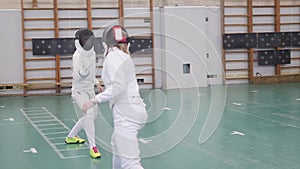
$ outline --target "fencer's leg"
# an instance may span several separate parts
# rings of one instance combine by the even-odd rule
[[[95,139],[95,126],[94,122],[97,116],[97,111],[98,109],[96,104],[94,107],[88,110],[85,116],[85,123],[84,127],[87,138],[88,138],[89,144],[90,149],[91,149],[96,146]]]
[[[84,125],[84,120],[85,122],[84,117],[82,111],[80,111],[81,102],[80,101],[85,99],[86,96],[81,94],[82,93],[77,92],[72,95],[73,104],[74,108],[74,110],[76,113],[77,117],[83,116],[76,122],[76,123],[73,127],[69,133],[67,137],[73,137],[77,135],[80,130],[82,130],[82,129]]]
[[[67,137],[75,137],[78,133],[81,129],[82,131],[82,129],[84,125],[85,117],[81,117],[76,123],[73,127],[69,133]]]
[[[141,160],[139,156],[140,152],[137,137],[137,132],[138,132],[133,125],[127,125],[129,126],[124,126],[120,128],[117,128],[115,132],[115,141],[116,147],[118,154],[115,155],[120,158],[121,162],[121,168],[124,169],[143,169],[143,168],[140,162]]]
[[[121,161],[121,169],[143,169],[141,162],[139,146],[137,136],[138,132],[146,122],[147,116],[146,110],[143,104],[136,104],[132,105],[124,104],[118,104],[113,106],[114,124],[114,134],[116,147],[118,154],[117,154]]]
[[[121,166],[121,159],[118,155],[114,154],[113,153],[112,161],[113,165],[113,169],[122,169]]]
[[[91,149],[96,145],[95,142],[95,128],[94,121],[97,115],[98,110],[98,106],[96,105],[92,108],[88,110],[86,114],[84,114],[81,110],[81,108],[86,101],[90,99],[90,94],[86,92],[77,92],[72,96],[75,105],[74,106],[75,111],[79,111],[76,108],[78,107],[80,112],[76,112],[77,116],[78,114],[82,114],[83,115],[75,125],[70,132],[68,136],[69,137],[73,137],[82,129],[84,129],[85,132],[89,142],[89,146]]]
[[[112,169],[122,169],[121,166],[121,159],[119,155],[115,139],[115,137],[114,132],[111,139],[112,153],[113,153],[112,160]]]
[[[121,157],[118,152],[117,147],[115,144],[112,144],[113,153],[112,162],[113,165],[113,169],[143,169],[143,168],[140,163],[140,159],[133,158]]]

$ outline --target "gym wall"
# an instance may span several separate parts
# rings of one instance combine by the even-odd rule
[[[201,87],[211,84],[218,84],[222,83],[222,72],[220,64],[220,53],[221,35],[217,25],[220,25],[219,7],[170,7],[166,8],[154,8],[154,36],[155,46],[154,50],[155,62],[155,88],[175,88],[170,83],[171,79],[168,78],[164,72],[168,72],[176,76],[174,80],[185,82],[181,87]],[[5,84],[12,83],[23,83],[22,42],[21,10],[9,10],[3,9],[1,12],[1,19],[2,23],[6,23],[0,29],[6,41],[1,41],[2,57],[4,60],[1,64],[0,71],[9,73],[1,73],[0,78],[0,82]],[[134,13],[144,14],[147,9],[133,8],[125,10],[125,15],[130,15]],[[183,64],[190,64],[192,72],[190,75],[182,74],[183,68]],[[60,36],[67,37],[73,37],[73,31],[63,31]],[[144,58],[135,58],[135,62],[151,62]],[[129,33],[135,36],[139,34],[138,30],[130,29]],[[181,43],[179,44],[172,40],[172,36],[180,39]],[[70,66],[70,61],[63,61],[61,66]],[[35,66],[41,66],[40,64],[44,64],[48,65],[53,63],[44,61]],[[140,67],[136,70],[143,73],[147,70]],[[75,22],[73,21],[72,25],[80,25],[82,21]],[[64,70],[61,75],[70,74],[68,70]],[[101,30],[94,33],[99,37],[101,36]],[[138,23],[129,22],[125,25],[134,25]],[[195,78],[198,85],[191,85]],[[186,23],[179,22],[172,26],[172,22],[176,22],[179,20]],[[188,23],[189,27],[181,27],[181,25]],[[195,32],[189,36],[184,35],[192,31]],[[198,17],[189,18],[190,13]],[[175,55],[179,60],[176,61],[172,55]],[[46,37],[43,30],[43,35],[34,35]],[[65,22],[66,26],[69,26],[70,22]],[[31,44],[24,43],[28,48]],[[64,15],[74,15],[69,12]],[[22,91],[13,91],[17,93],[22,93]],[[52,73],[48,71],[39,73]],[[175,35],[178,33],[182,34],[179,36]],[[43,13],[40,17],[45,17]],[[168,20],[171,15],[172,20]],[[208,75],[213,78],[207,78]],[[52,33],[49,37],[53,37]],[[184,50],[188,50],[187,54]],[[150,77],[146,77],[145,81]],[[46,23],[42,26],[47,26]],[[37,75],[32,74],[33,77]],[[178,72],[177,76],[175,72]]]
[[[0,45],[0,49],[1,53],[0,56],[1,60],[0,65],[0,83],[23,83],[23,72],[22,49],[22,36],[21,15],[21,11],[17,9],[2,9],[0,12],[0,24],[1,22],[0,30],[1,40]]]
[[[155,88],[175,88],[179,85],[175,83],[180,83],[179,87],[204,87],[208,85],[218,84],[222,84],[224,79],[223,68],[220,64],[222,59],[220,55],[222,48],[222,40],[220,28],[221,21],[220,7],[216,6],[178,6],[174,7],[158,7],[154,8],[154,34],[155,78]],[[0,43],[1,55],[2,60],[0,63],[0,83],[23,83],[22,43],[21,10],[14,10],[2,9],[0,12],[0,19],[3,23],[0,29],[3,39]],[[257,63],[254,67],[254,73],[259,72],[265,75],[270,75],[274,74],[274,69],[264,66],[258,66]],[[127,8],[124,15],[129,15],[135,13],[144,13],[146,10],[138,8]],[[299,25],[288,25],[283,27],[282,31],[292,31],[299,30]],[[237,69],[242,66],[246,67],[249,65],[244,65],[234,62],[227,66],[233,69]],[[260,26],[256,32],[268,31],[272,31],[273,27],[267,26]],[[282,13],[299,13],[299,8],[296,7],[292,12],[290,9],[282,10]],[[259,20],[260,23],[266,23],[274,17],[264,17]],[[282,18],[289,22],[298,21],[299,17]],[[73,37],[74,31],[66,31],[64,37]],[[150,62],[149,60],[137,57],[136,62]],[[140,34],[135,30],[130,30],[129,34]],[[299,60],[295,60],[292,65],[299,66]],[[240,80],[233,83],[247,83],[247,81]],[[246,22],[244,19],[232,18],[241,22]],[[298,57],[299,51],[296,51],[291,54]],[[125,24],[132,25],[138,24],[135,22],[129,22]],[[96,32],[96,36],[101,36],[101,32]],[[143,71],[143,67],[137,69],[138,72]],[[229,10],[228,14],[237,12]],[[240,33],[247,30],[238,30]],[[267,11],[255,11],[262,13]],[[69,61],[63,64],[69,65]],[[71,24],[66,21],[66,25]],[[228,30],[235,32],[236,30]],[[64,72],[68,74],[71,72]],[[77,24],[83,24],[79,22]]]

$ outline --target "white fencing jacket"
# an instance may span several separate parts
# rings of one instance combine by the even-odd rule
[[[87,51],[82,48],[79,42],[79,40],[75,40],[75,44],[76,50],[74,54],[73,55],[73,60],[72,58],[73,64],[73,76],[72,89],[72,93],[80,91],[86,91],[90,92],[94,91],[94,85],[99,83],[97,79],[96,78],[96,56],[95,52],[93,48]]]
[[[105,87],[105,91],[96,95],[97,102],[102,102],[109,101],[112,106],[114,103],[127,102],[129,101],[129,97],[137,96],[140,97],[139,90],[139,85],[138,87],[136,76],[134,64],[129,54],[127,54],[120,50],[116,47],[112,47],[114,48],[109,49],[109,52],[105,59],[103,64],[102,75],[102,79],[104,83]]]

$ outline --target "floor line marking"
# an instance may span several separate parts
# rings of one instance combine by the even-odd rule
[[[25,108],[21,108],[25,110],[32,109],[40,109],[42,107],[27,107]]]
[[[54,123],[50,123],[48,124],[41,124],[35,125],[38,127],[48,126],[61,125],[59,123],[55,124]]]
[[[55,146],[57,145],[61,145],[66,143],[55,143],[55,140],[60,140],[60,141],[65,139],[65,137],[47,137],[49,136],[49,132],[48,135],[46,132],[46,134],[42,132],[50,126],[63,126],[59,128],[62,129],[64,128],[68,130],[66,131],[70,131],[70,129],[60,120],[50,112],[47,108],[43,107],[36,107],[32,109],[28,108],[24,108],[27,110],[25,111],[22,110],[24,109],[20,109],[20,110],[28,120],[46,141],[50,146],[56,153],[62,159],[72,159],[90,156],[88,154],[86,155],[65,155],[62,153],[60,152],[64,152],[64,149],[60,149]],[[55,122],[43,124],[38,124],[41,123],[45,123],[45,121],[40,122],[42,121],[36,122],[38,121],[32,121],[30,116],[28,116],[28,114],[33,115],[30,110],[32,110],[36,112],[41,111],[45,112],[46,113],[41,113],[41,115],[48,114],[53,118]],[[86,143],[83,144],[88,148],[85,149],[89,149],[88,144]],[[55,132],[57,133],[52,133],[54,134],[58,134],[63,132]],[[73,120],[75,124],[75,122],[74,119],[66,119],[69,120]],[[40,127],[46,127],[41,129],[40,128]],[[95,139],[99,140],[98,138]],[[51,127],[54,128],[56,127]]]
[[[65,132],[57,132],[49,133],[45,133],[43,134],[48,135],[61,134],[65,134],[70,132],[67,131]]]
[[[240,106],[244,104],[239,102],[238,102],[234,102],[231,104],[238,106]]]
[[[291,127],[300,129],[300,126],[298,126],[287,123],[272,119],[266,118],[261,116],[255,115],[245,112],[237,110],[231,110],[239,113],[240,113],[249,115],[255,117],[269,121],[276,122],[280,124],[285,125]]]
[[[34,117],[29,117],[32,119],[38,119],[47,118],[51,118],[51,116],[36,116]]]
[[[282,117],[288,119],[292,120],[296,120],[296,121],[300,120],[300,118],[298,118],[292,115],[287,114],[286,116],[286,114],[276,113],[272,113],[273,115]]]
[[[28,150],[23,150],[24,153],[29,153],[30,152],[35,154],[39,152],[35,149],[37,148],[31,148]]]
[[[36,107],[32,109],[28,108],[20,108],[20,110],[27,119],[31,124],[38,132],[56,153],[61,159],[66,159],[66,158],[54,144],[54,143],[51,142],[52,139],[49,138],[45,135],[50,135],[48,134],[43,133],[41,129],[39,127],[42,125],[38,125],[37,126],[36,121],[32,121],[30,117],[26,114],[31,111],[29,110],[34,110],[34,111],[38,110],[47,112],[53,119],[54,120],[51,120],[56,122],[56,125],[60,125],[68,131],[70,131],[70,129],[61,121],[48,110],[44,107]],[[41,121],[39,122],[47,122],[49,121]],[[50,125],[48,124],[43,124],[46,125]],[[61,132],[56,132],[59,133],[63,133]],[[67,157],[70,158],[74,158],[72,157]],[[62,132],[65,133],[67,132]]]
[[[65,145],[67,143],[62,142],[60,143],[52,143],[55,145]]]
[[[33,121],[32,119],[32,122],[36,123],[45,122],[49,122],[56,121],[56,119],[50,119],[52,120],[48,119],[50,120],[39,120]]]
[[[48,113],[32,113],[30,114],[26,114],[30,116],[42,115],[46,115]]]
[[[26,110],[23,112],[31,112],[28,114],[33,114],[44,113],[48,113],[46,112],[45,111],[40,109],[38,110],[39,109],[35,109],[33,110]]]
[[[238,135],[245,136],[245,134],[237,131],[233,131],[229,134],[232,135]]]
[[[81,150],[85,150],[90,148],[86,146],[84,147],[71,149],[59,149],[60,152],[69,151]]]
[[[5,121],[11,121],[11,122],[15,121],[14,118],[10,117],[11,118],[3,119]]]
[[[54,127],[52,128],[46,128],[40,129],[41,131],[48,130],[55,130],[64,129],[66,128],[58,127]]]
[[[19,122],[17,123],[1,123],[0,126],[14,125],[24,125],[25,123],[25,125],[29,123],[27,122]]]
[[[73,159],[78,158],[87,157],[89,155],[81,155],[77,156],[72,156],[61,158],[64,159]]]
[[[49,138],[49,140],[56,140],[57,139],[58,140],[67,138],[65,137],[51,137],[53,138]]]

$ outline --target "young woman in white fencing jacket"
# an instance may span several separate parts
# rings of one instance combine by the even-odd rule
[[[129,48],[129,40],[127,31],[120,25],[109,26],[104,32],[102,39],[104,48],[106,49],[104,54],[105,58],[102,71],[102,79],[105,86],[105,90],[97,95],[92,99],[85,103],[83,107],[83,111],[88,111],[96,104],[101,102],[110,101],[110,105],[112,109],[114,125],[114,129],[111,141],[113,156],[113,169],[143,169],[142,165],[141,165],[139,153],[140,153],[137,136],[138,133],[145,124],[148,116],[146,110],[145,105],[139,94],[139,87],[137,82],[134,64],[130,56],[128,48]]]

